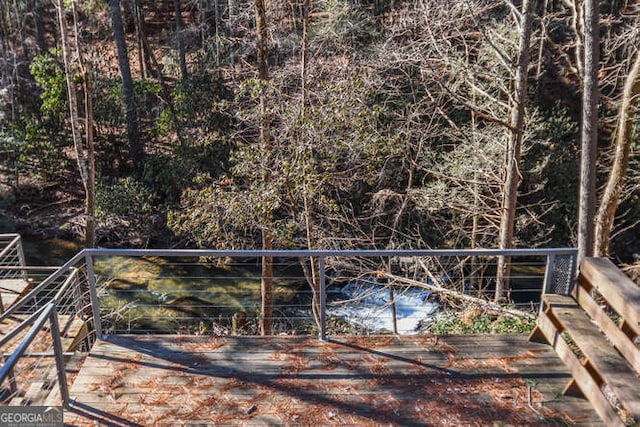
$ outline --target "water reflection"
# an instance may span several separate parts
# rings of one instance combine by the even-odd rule
[[[83,248],[81,242],[77,241],[54,238],[47,238],[39,236],[22,236],[21,238],[27,265],[34,266],[60,266],[66,262]]]
[[[246,319],[256,319],[260,310],[261,296],[260,265],[255,262],[248,262],[222,265],[194,259],[183,259],[152,257],[96,257],[95,270],[101,290],[101,307],[113,332],[140,333],[212,332],[217,329],[231,330],[233,316],[241,315]],[[293,299],[302,290],[304,283],[298,278],[286,276],[284,271],[280,271],[274,283],[274,306],[280,311],[290,310],[294,307]]]

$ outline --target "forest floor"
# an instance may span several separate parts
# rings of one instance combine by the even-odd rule
[[[0,182],[3,188],[0,188],[0,232],[15,232],[26,235],[39,235],[45,237],[53,237],[72,240],[78,239],[84,236],[85,221],[83,211],[83,200],[82,189],[72,182],[55,182],[41,185],[26,177],[20,177],[20,185],[12,192],[5,183],[9,181],[7,174],[3,172],[0,176]]]
[[[0,171],[0,233],[18,233],[24,236],[35,236],[47,239],[58,239],[80,243],[84,241],[86,225],[84,191],[79,181],[71,179],[43,184],[33,181],[28,177],[20,176],[20,185],[9,187],[7,174]],[[125,218],[113,217],[99,221],[97,232],[97,245],[107,247],[125,247],[138,248],[147,246],[152,243],[162,246],[171,246],[171,233],[160,227],[149,227],[144,230],[135,229]]]

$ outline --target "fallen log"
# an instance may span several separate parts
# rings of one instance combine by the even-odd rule
[[[387,272],[381,271],[376,271],[376,277],[383,277],[390,280],[408,285],[424,288],[436,293],[443,294],[453,298],[474,304],[486,310],[511,317],[534,319],[536,316],[535,314],[520,310],[506,307],[492,301],[485,300],[437,285],[438,280],[429,273],[431,281],[435,284],[430,284],[400,276],[397,276]]]

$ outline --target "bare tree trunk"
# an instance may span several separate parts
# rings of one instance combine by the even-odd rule
[[[181,4],[180,0],[174,0],[174,10],[176,30],[176,39],[178,51],[179,61],[181,73],[181,78],[185,83],[188,79],[188,73],[186,61],[186,54],[184,46],[183,37],[183,30],[181,10]]]
[[[615,141],[616,149],[613,163],[597,214],[595,224],[595,246],[594,251],[596,256],[609,256],[610,238],[617,208],[619,204],[626,179],[631,146],[633,141],[632,137],[634,120],[633,107],[640,102],[640,51],[637,51],[635,61],[626,78],[619,114]]]
[[[586,5],[584,5],[582,1],[576,0],[569,0],[564,3],[570,8],[572,15],[571,22],[572,28],[575,34],[575,55],[576,69],[578,76],[582,81],[585,77],[585,53],[586,47],[585,32],[585,28],[588,24],[585,14]],[[592,0],[585,0],[585,4],[588,1],[594,1]]]
[[[215,34],[216,40],[215,44],[216,54],[216,67],[219,74],[220,72],[221,63],[220,52],[220,46],[221,34],[220,36],[221,21],[219,0],[214,0],[214,14]]]
[[[267,60],[268,56],[266,13],[264,4],[264,0],[254,0],[256,19],[258,80],[265,82],[269,80]],[[273,257],[263,257],[262,262],[262,308],[260,329],[262,335],[270,335],[272,331],[272,305],[273,283]],[[260,147],[268,158],[272,148],[272,144],[270,136],[270,125],[266,109],[266,94],[263,88],[260,97]],[[263,249],[273,249],[273,236],[269,229],[272,213],[267,211],[262,233],[262,241]],[[263,180],[266,188],[271,184],[271,174],[267,166],[264,171]]]
[[[114,37],[117,49],[119,65],[123,86],[123,93],[126,109],[127,135],[132,162],[137,170],[141,169],[144,158],[144,149],[139,136],[139,121],[132,75],[128,55],[125,35],[120,8],[120,0],[109,0]]]
[[[522,7],[522,18],[515,86],[514,101],[512,108],[510,126],[511,130],[506,152],[506,174],[503,188],[501,222],[499,236],[499,248],[504,249],[512,247],[517,203],[517,191],[522,178],[520,171],[520,164],[522,141],[524,126],[525,104],[527,97],[527,82],[529,59],[529,51],[532,28],[534,0],[524,0]],[[509,290],[509,278],[510,270],[508,257],[499,257],[496,283],[495,302],[502,301]]]
[[[64,5],[62,0],[58,0],[56,4],[58,15],[58,20],[62,49],[63,62],[64,66],[68,97],[72,136],[80,174],[85,190],[88,180],[88,170],[86,161],[84,144],[80,135],[81,125],[80,127],[75,83],[73,79],[73,71],[72,62],[70,56],[70,51],[65,14]]]
[[[146,27],[143,6],[141,0],[135,0],[135,9],[137,18],[138,32],[137,36],[138,36],[142,57],[144,64],[144,68],[141,64],[141,70],[145,70],[145,72],[142,76],[144,78],[145,73],[148,78],[153,75],[153,70],[151,60],[152,53],[149,45],[146,41]]]
[[[145,68],[146,62],[145,64],[144,44],[143,46],[142,32],[143,32],[141,4],[140,0],[133,0],[133,13],[136,32],[136,38],[138,61],[140,75],[143,80],[146,79],[149,68]]]
[[[86,215],[86,222],[85,245],[90,248],[95,247],[96,241],[95,201],[95,151],[93,133],[93,116],[92,89],[90,72],[85,65],[84,71],[85,111],[85,128],[88,163],[88,181],[86,187],[86,205],[85,209]]]
[[[301,78],[302,100],[302,116],[305,117],[307,113],[308,99],[307,74],[308,66],[308,46],[309,16],[310,0],[304,0],[303,7],[303,32],[302,41],[301,64]]]
[[[598,88],[599,38],[599,5],[597,0],[584,0],[584,30],[585,34],[584,53],[584,71],[582,109],[581,155],[578,227],[578,264],[583,258],[593,255],[594,231],[594,221],[596,198],[596,174],[598,123],[598,114],[597,109],[599,93]]]
[[[72,136],[80,174],[85,192],[85,203],[86,227],[85,236],[87,248],[95,246],[95,184],[93,138],[93,115],[91,97],[91,87],[89,73],[84,63],[79,41],[78,21],[75,2],[71,3],[74,21],[75,52],[81,73],[83,77],[85,108],[85,142],[82,138],[77,95],[74,79],[74,71],[71,58],[71,50],[66,22],[66,16],[63,1],[59,0],[56,4],[63,59],[69,104]]]
[[[95,155],[93,133],[93,111],[91,81],[90,72],[84,60],[83,54],[80,47],[80,33],[78,29],[78,24],[79,20],[77,14],[76,4],[73,0],[72,7],[74,22],[75,49],[80,70],[83,76],[83,80],[85,119],[85,143],[83,148],[87,150],[86,155],[83,153],[86,158],[87,168],[84,184],[86,196],[85,199],[85,215],[86,219],[85,242],[86,247],[95,247]]]
[[[235,83],[235,44],[234,40],[235,30],[234,26],[235,24],[235,0],[228,0],[228,36],[230,40],[229,54],[229,58],[231,73],[231,78]]]
[[[309,8],[310,0],[304,0],[303,5],[303,29],[301,53],[301,87],[302,95],[300,113],[300,118],[302,121],[306,117],[308,108],[308,80],[307,76],[308,66],[308,40]],[[319,264],[317,258],[309,258],[310,269],[306,266],[306,261],[301,257],[300,262],[304,271],[312,292],[312,312],[318,329],[321,328],[320,274],[325,274],[319,270]],[[303,207],[307,245],[307,249],[315,249],[316,245],[314,234],[314,221],[313,196],[311,187],[305,176],[304,182]],[[305,169],[311,154],[309,150],[305,150],[304,159],[305,165]]]
[[[539,20],[541,29],[541,34],[539,38],[538,57],[536,63],[536,80],[540,79],[542,75],[542,66],[544,55],[544,46],[548,36],[547,33],[546,21],[546,16],[548,0],[542,0],[542,5],[540,8]]]

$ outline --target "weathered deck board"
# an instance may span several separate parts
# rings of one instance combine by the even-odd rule
[[[525,336],[443,337],[342,337],[326,343],[310,337],[242,337],[118,336],[96,343],[71,388],[72,406],[65,412],[65,423],[73,425],[100,423],[119,425],[181,424],[185,423],[275,425],[287,424],[358,425],[481,425],[499,423],[514,425],[535,425],[540,423],[601,424],[588,401],[559,395],[570,376],[550,347],[528,342]]]
[[[25,280],[21,279],[0,279],[0,295],[2,299],[2,303],[5,310],[15,303],[15,302],[29,291],[31,287],[29,282]]]

